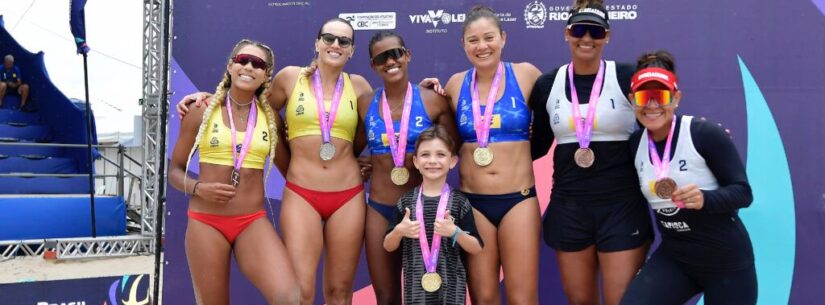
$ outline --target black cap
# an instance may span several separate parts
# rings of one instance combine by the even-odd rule
[[[602,26],[607,29],[611,28],[610,27],[609,20],[609,16],[607,11],[604,6],[597,4],[590,4],[586,6],[586,7],[574,10],[571,10],[571,14],[567,22],[567,26],[568,25],[579,23],[589,23],[596,24]]]

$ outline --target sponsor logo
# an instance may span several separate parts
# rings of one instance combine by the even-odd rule
[[[691,229],[687,223],[683,221],[670,222],[666,221],[660,221],[660,223],[665,229],[674,230],[678,232],[684,232],[691,231]]]
[[[218,147],[219,143],[217,137],[212,137],[211,141],[210,142],[210,147],[214,148]]]
[[[303,105],[299,105],[296,109],[296,116],[299,116],[304,114],[305,110]]]
[[[594,14],[598,16],[603,19],[605,19],[605,15],[604,12],[601,11],[596,9],[590,8],[581,8],[576,12],[581,14],[584,13]]]
[[[604,6],[608,12],[607,17],[608,15],[610,21],[621,20],[634,20],[638,18],[638,4],[613,4]],[[552,21],[565,21],[569,20],[571,7],[568,5],[566,6],[550,6],[546,7],[547,11],[547,20]],[[579,11],[580,12],[585,12],[595,14],[604,18],[603,12],[592,9],[586,8]]]
[[[547,10],[544,4],[538,1],[535,1],[526,5],[524,12],[524,18],[527,28],[535,28],[539,29],[544,28],[544,24],[547,19]]]
[[[637,80],[640,81],[647,78],[656,78],[663,79],[667,81],[670,81],[669,77],[666,74],[658,72],[647,72],[642,74],[637,77]]]
[[[339,14],[339,17],[350,22],[355,30],[373,30],[396,29],[396,12],[367,12],[365,13],[343,13]]]
[[[517,17],[512,14],[512,13],[507,12],[503,12],[501,13],[496,13],[495,15],[499,18],[501,22],[513,22],[517,21]]]
[[[409,15],[410,21],[413,24],[428,24],[432,25],[432,29],[427,29],[426,33],[430,34],[441,33],[447,33],[447,29],[445,27],[452,23],[460,23],[464,21],[466,17],[464,13],[458,14],[452,14],[442,9],[437,10],[428,10],[426,14],[421,14]]]
[[[677,214],[681,210],[677,207],[670,207],[668,208],[657,209],[656,212],[656,213],[664,216],[673,216]]]
[[[308,1],[273,1],[266,4],[270,7],[286,7],[299,6],[297,7],[304,6],[309,6],[312,4]]]

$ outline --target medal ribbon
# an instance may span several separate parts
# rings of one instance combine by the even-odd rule
[[[476,75],[475,70],[471,71],[473,73],[471,81],[473,118],[474,126],[479,146],[485,149],[488,145],[490,129],[493,115],[492,115],[498,92],[503,72],[504,64],[500,63],[497,70],[488,93],[485,111],[483,117],[481,115],[479,96],[476,80]]]
[[[231,108],[229,93],[227,93],[226,101],[226,105],[229,117],[230,126],[232,137],[232,149],[234,164],[234,169],[239,172],[242,164],[247,155],[250,150],[251,145],[251,141],[254,136],[254,129],[256,124],[257,112],[257,100],[254,96],[250,107],[248,120],[240,155],[238,157],[237,146],[237,134],[232,113],[232,106]]]
[[[605,61],[600,61],[599,69],[591,91],[586,119],[581,116],[580,106],[574,80],[574,70],[572,61],[568,66],[568,75],[572,100],[572,111],[576,135],[580,148],[588,148],[591,140],[596,110],[603,83]]]
[[[409,119],[411,110],[412,98],[412,86],[409,82],[408,85],[404,101],[399,134],[397,138],[396,137],[391,113],[386,96],[386,90],[382,90],[382,99],[381,101],[383,110],[382,114],[390,147],[390,153],[393,159],[395,167],[403,167],[406,153],[406,146],[408,141]]]
[[[656,149],[656,147],[651,133],[648,129],[649,151],[651,156],[652,164],[654,168],[654,171],[658,179],[664,178],[668,176],[670,161],[671,146],[675,127],[676,119],[675,115],[674,115],[669,133],[667,138],[666,143],[663,154],[663,158],[660,159],[659,155]]]
[[[421,197],[423,192],[423,186],[419,188],[419,192],[416,203],[416,220],[422,223],[419,232],[419,238],[420,246],[426,271],[430,273],[436,272],[437,263],[441,244],[441,236],[433,232],[432,243],[432,251],[429,246],[427,238],[424,218],[423,213],[423,206]],[[450,192],[449,184],[445,183],[442,189],[436,213],[435,220],[442,219],[443,220]]]
[[[317,112],[319,124],[321,130],[323,142],[326,143],[330,143],[331,128],[334,123],[336,117],[339,104],[343,90],[343,74],[340,74],[336,85],[331,103],[331,107],[328,115],[325,115],[325,105],[323,97],[323,89],[319,69],[316,69],[313,75],[313,84],[317,108]]]

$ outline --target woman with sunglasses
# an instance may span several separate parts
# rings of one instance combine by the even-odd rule
[[[182,121],[178,140],[174,150],[168,175],[172,186],[190,196],[185,246],[197,304],[229,304],[229,275],[230,257],[233,253],[242,272],[263,294],[268,304],[298,304],[300,295],[297,279],[284,246],[266,215],[264,204],[265,182],[274,164],[275,156],[284,153],[283,145],[277,146],[275,113],[264,98],[268,95],[269,81],[273,71],[274,57],[269,47],[255,41],[243,40],[234,47],[226,66],[226,71],[209,106],[196,109]],[[199,150],[200,174],[196,181],[187,175],[190,160],[196,149]],[[268,160],[273,161],[264,175],[263,169]],[[239,152],[234,148],[240,144]]]
[[[436,124],[441,125],[455,139],[458,135],[447,99],[434,91],[414,86],[409,81],[408,68],[412,57],[401,36],[391,31],[379,31],[371,39],[369,44],[370,66],[382,79],[384,87],[359,98],[359,112],[366,130],[366,140],[370,153],[370,162],[372,167],[370,195],[367,203],[372,208],[367,211],[365,240],[367,259],[377,304],[401,304],[401,251],[388,252],[382,247],[389,223],[395,221],[393,215],[400,197],[422,183],[422,177],[412,162],[416,141],[421,132]]]
[[[465,53],[473,68],[454,74],[446,84],[445,90],[455,114],[461,139],[459,171],[461,178],[460,190],[465,193],[474,209],[474,217],[485,246],[481,253],[467,256],[469,292],[473,304],[501,304],[500,269],[504,270],[507,304],[538,304],[538,261],[540,241],[540,210],[535,193],[533,168],[530,156],[529,130],[531,114],[526,100],[540,72],[533,64],[502,62],[502,52],[506,42],[506,34],[502,29],[500,20],[489,7],[477,6],[470,10],[463,25],[462,40]]]
[[[607,12],[601,0],[576,0],[564,34],[573,56],[570,63],[540,77],[533,88],[530,104],[534,112],[534,118],[531,150],[534,160],[546,155],[555,139],[553,186],[550,201],[543,224],[545,242],[555,251],[565,293],[570,304],[600,304],[599,273],[601,277],[602,296],[606,304],[613,305],[618,304],[626,288],[641,265],[653,236],[649,215],[635,181],[635,173],[627,140],[637,127],[632,106],[626,97],[630,90],[630,79],[634,70],[631,64],[620,64],[602,59],[602,51],[610,38],[610,26]]]
[[[342,68],[354,54],[354,30],[347,20],[335,17],[323,23],[316,37],[315,46],[316,56],[308,67],[287,66],[278,72],[272,82],[268,101],[277,112],[285,109],[290,154],[279,154],[278,165],[287,180],[283,195],[279,221],[286,247],[296,272],[301,289],[301,304],[313,304],[316,284],[316,271],[322,250],[326,249],[323,284],[326,304],[350,304],[352,297],[352,288],[363,239],[366,208],[361,174],[355,156],[353,141],[362,128],[358,123],[357,97],[372,91],[368,82],[361,76],[344,73]],[[178,104],[179,111],[184,112],[188,101],[197,99],[198,95],[189,95]]]
[[[704,292],[705,305],[754,305],[757,299],[757,285],[752,246],[746,229],[738,215],[738,210],[750,206],[752,195],[745,169],[736,148],[726,132],[716,124],[684,115],[674,115],[683,94],[678,88],[673,56],[665,50],[644,54],[639,58],[637,71],[632,78],[632,93],[629,97],[635,104],[635,117],[645,128],[634,133],[630,140],[630,148],[634,154],[640,187],[650,206],[654,210],[662,242],[633,281],[625,294],[621,304],[644,305],[670,305],[683,304],[698,293]]]

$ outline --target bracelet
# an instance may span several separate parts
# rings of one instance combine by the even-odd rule
[[[198,186],[200,182],[201,181],[197,181],[194,185],[192,193],[192,196],[196,196],[196,191]]]
[[[453,234],[451,238],[452,238],[452,247],[456,247],[455,246],[458,236],[458,234],[464,231],[460,231],[458,227],[459,226],[455,226],[455,229]]]

